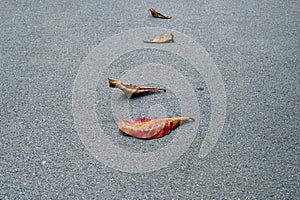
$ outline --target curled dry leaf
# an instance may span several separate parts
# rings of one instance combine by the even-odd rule
[[[124,120],[119,120],[118,126],[120,130],[127,134],[128,135],[138,138],[147,139],[154,139],[162,137],[168,134],[174,129],[180,125],[185,121],[189,120],[193,120],[194,122],[194,119],[189,117],[178,117],[176,118],[156,118],[152,119],[148,118],[137,118],[130,121]]]
[[[174,36],[171,32],[170,34],[160,35],[156,36],[154,39],[150,40],[144,40],[145,43],[161,43],[174,42]]]
[[[172,18],[170,16],[166,16],[158,12],[152,8],[150,8],[149,11],[151,12],[152,16],[156,18],[168,19]]]
[[[109,83],[109,87],[116,88],[118,88],[122,90],[129,99],[134,95],[138,94],[143,93],[149,92],[162,90],[162,91],[166,92],[166,90],[161,88],[148,87],[140,86],[129,84],[123,83],[120,81],[116,79],[110,78],[108,78]]]

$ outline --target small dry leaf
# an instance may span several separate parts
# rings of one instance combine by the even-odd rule
[[[162,90],[162,91],[166,92],[166,90],[161,88],[148,87],[140,86],[129,84],[123,83],[120,81],[116,79],[110,78],[108,78],[109,82],[109,87],[116,88],[118,88],[122,90],[129,99],[134,95],[138,94],[143,93],[149,92]]]
[[[160,35],[155,37],[154,39],[150,40],[144,40],[145,43],[161,43],[174,42],[174,36],[171,32],[170,34]]]
[[[193,120],[194,122],[194,119],[189,117],[180,117],[176,118],[156,118],[152,119],[148,118],[137,118],[130,121],[124,120],[119,120],[118,127],[119,129],[128,135],[138,138],[145,139],[154,139],[162,137],[168,134],[173,130],[180,125],[185,121],[189,120]]]
[[[152,16],[156,18],[168,19],[172,18],[170,16],[166,16],[156,11],[152,8],[150,8],[149,11],[151,12]]]

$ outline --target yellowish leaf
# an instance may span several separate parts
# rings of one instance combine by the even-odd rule
[[[150,40],[144,40],[145,43],[163,43],[174,42],[174,36],[171,32],[170,34],[160,35],[156,36],[154,39]]]
[[[124,83],[116,79],[110,78],[108,78],[109,84],[110,87],[114,88],[118,88],[122,90],[129,99],[132,97],[137,94],[149,92],[162,90],[162,91],[166,92],[166,90],[161,88],[149,87],[140,86]]]

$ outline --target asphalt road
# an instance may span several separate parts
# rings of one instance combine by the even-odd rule
[[[1,69],[0,80],[1,86],[0,123],[1,143],[0,199],[199,199],[299,199],[299,152],[300,113],[299,68],[300,1],[170,1],[152,2],[136,0],[132,1],[65,1],[0,1],[0,59]],[[195,139],[184,154],[164,168],[149,173],[127,173],[106,165],[94,157],[80,138],[74,120],[72,103],[74,82],[82,63],[99,44],[114,35],[124,31],[143,27],[159,27],[173,30],[186,34],[204,47],[222,75],[227,99],[226,117],[222,132],[215,146],[206,157],[199,159],[199,149],[204,139],[210,119],[210,95],[204,80],[194,72],[184,60],[169,53],[152,50],[133,52],[115,60],[111,67],[112,71],[105,71],[103,75],[119,77],[123,74],[121,67],[136,65],[142,60],[146,62],[160,61],[164,64],[172,64],[189,79],[196,93],[203,116]],[[111,112],[105,103],[110,102],[111,90],[107,88],[106,80],[99,80],[96,110],[100,125],[107,134],[113,133],[113,143],[130,152],[149,151],[168,145],[176,135],[172,134],[154,142],[136,140],[117,132],[117,126],[111,119]],[[137,116],[146,109],[143,105],[148,105],[164,99],[160,94],[155,94],[132,100],[132,115]],[[151,7],[173,17],[169,20],[158,20],[151,17],[146,10]],[[165,115],[177,115],[181,111],[176,109],[177,101],[174,97],[174,102],[164,102],[166,107],[171,106]]]

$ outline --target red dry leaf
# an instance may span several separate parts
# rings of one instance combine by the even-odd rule
[[[148,118],[137,118],[130,121],[124,120],[119,120],[118,126],[121,131],[122,131],[128,135],[138,138],[147,139],[154,139],[162,137],[168,134],[174,129],[180,125],[185,121],[190,120],[194,120],[193,118],[187,117],[180,117],[176,118],[156,118],[152,119]]]
[[[152,16],[156,18],[168,19],[172,18],[170,16],[166,16],[158,12],[152,8],[150,8],[149,11],[151,12]]]

